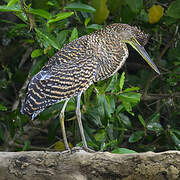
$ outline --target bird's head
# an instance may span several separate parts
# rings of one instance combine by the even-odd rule
[[[148,35],[146,34],[136,27],[131,26],[126,24],[113,24],[111,28],[112,28],[114,33],[115,33],[117,38],[122,42],[130,44],[143,58],[150,66],[151,68],[159,74],[160,74],[159,70],[158,69],[144,48],[144,47],[148,40]]]

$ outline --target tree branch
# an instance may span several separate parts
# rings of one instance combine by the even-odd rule
[[[74,152],[65,151],[61,153],[57,152],[44,152],[40,151],[22,152],[0,152],[0,163],[1,180],[9,179],[13,180],[17,180],[21,179],[26,180],[30,180],[35,179],[42,180],[46,179],[51,180],[51,179],[80,180],[90,179],[97,180],[116,179],[129,180],[138,180],[142,179],[151,180],[159,179],[164,180],[170,179],[172,180],[180,178],[180,151],[169,151],[161,153],[157,153],[149,152],[145,153],[125,154],[115,154],[104,152],[88,153],[82,150],[74,150]]]

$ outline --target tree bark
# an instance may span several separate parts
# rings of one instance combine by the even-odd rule
[[[124,154],[114,154],[107,152],[103,152],[89,153],[82,150],[75,150],[71,152],[66,151],[64,152],[45,152],[41,151],[21,152],[0,152],[0,180],[47,180],[106,180],[151,180],[176,180],[180,179],[180,151],[170,151],[159,153],[148,152],[146,153]]]

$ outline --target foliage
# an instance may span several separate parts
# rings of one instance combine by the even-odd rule
[[[149,21],[152,25],[153,24],[159,21],[163,15],[164,11],[164,8],[162,6],[158,5],[153,5],[149,10]]]
[[[167,1],[155,1],[132,0],[102,0],[98,2],[92,0],[88,1],[84,0],[79,1],[75,0],[47,0],[41,1],[5,0],[0,3],[0,21],[1,47],[0,53],[1,67],[0,72],[1,76],[0,83],[0,135],[1,149],[4,150],[8,147],[14,151],[34,149],[63,149],[63,145],[59,139],[59,126],[58,114],[63,102],[50,107],[40,114],[34,123],[34,127],[29,121],[28,123],[29,118],[20,113],[21,102],[25,94],[25,89],[30,78],[37,73],[46,62],[51,57],[65,44],[83,35],[88,34],[96,30],[100,29],[102,25],[110,24],[118,22],[139,26],[151,36],[147,49],[152,58],[158,66],[161,72],[160,76],[153,74],[150,70],[144,69],[145,65],[140,62],[138,57],[137,63],[135,59],[136,55],[135,53],[131,63],[131,55],[127,64],[127,68],[122,68],[126,73],[120,71],[107,80],[98,83],[92,86],[85,92],[81,101],[81,105],[83,122],[86,137],[88,141],[88,145],[96,150],[107,150],[117,153],[130,153],[146,151],[162,151],[170,149],[180,150],[180,124],[179,120],[180,110],[180,65],[180,43],[179,39],[180,11],[180,0],[167,3]],[[66,126],[70,143],[74,145],[81,144],[77,127],[75,112],[76,100],[72,99],[68,104],[66,111]],[[27,132],[25,127],[32,126],[32,133],[38,129],[39,137],[34,137],[29,130],[29,136],[24,136]],[[44,143],[40,137],[47,138]],[[134,53],[130,49],[130,54]]]

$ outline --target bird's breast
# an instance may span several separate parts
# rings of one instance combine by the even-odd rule
[[[98,61],[97,71],[95,79],[95,83],[96,82],[100,80],[103,80],[111,76],[119,70],[123,65],[129,54],[128,51],[128,49],[125,43],[119,43],[117,46],[117,43],[115,48],[112,44],[110,47],[107,43],[106,46],[108,47],[101,47],[101,49],[99,49],[99,52],[97,57]]]

